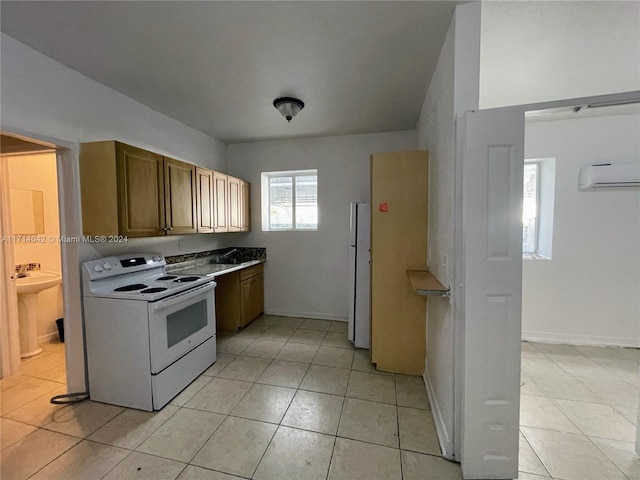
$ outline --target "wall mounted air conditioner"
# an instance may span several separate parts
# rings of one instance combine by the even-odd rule
[[[595,164],[583,167],[579,170],[579,179],[578,186],[579,190],[587,190],[601,188],[640,187],[640,164],[615,164],[604,163],[600,164]]]

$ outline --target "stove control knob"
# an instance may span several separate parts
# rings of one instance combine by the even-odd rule
[[[163,259],[161,258],[163,257],[156,255],[152,257],[152,260],[155,262],[159,262]]]
[[[104,269],[99,265],[95,265],[93,269],[97,272],[100,272]]]
[[[105,263],[104,262],[103,267],[105,270],[109,270],[113,267],[108,263]]]

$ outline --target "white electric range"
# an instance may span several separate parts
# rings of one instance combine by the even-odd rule
[[[153,252],[109,257],[88,261],[83,264],[83,295],[90,399],[97,401],[146,410],[159,410],[206,369],[216,361],[215,290],[216,285],[211,277],[192,275],[179,275],[165,272],[166,262],[162,256]]]

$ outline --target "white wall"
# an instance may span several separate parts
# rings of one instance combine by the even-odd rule
[[[428,267],[444,286],[452,286],[455,254],[454,250],[455,136],[455,117],[465,111],[477,108],[478,98],[478,79],[480,40],[480,8],[476,3],[457,7],[439,57],[438,63],[423,105],[417,128],[417,148],[429,150],[429,216]],[[455,363],[456,359],[454,322],[451,305],[448,299],[439,297],[429,297],[427,301],[427,352],[425,377],[432,409],[442,449],[446,457],[454,458],[454,447],[455,406],[454,399]]]
[[[526,123],[525,135],[525,158],[556,158],[556,178],[552,260],[523,260],[523,300],[522,327],[524,339],[568,343],[640,346],[640,189],[611,189],[581,192],[576,189],[579,167],[596,162],[640,162],[640,115],[613,115],[608,116]]]
[[[480,108],[488,108],[640,90],[640,1],[593,1],[482,1],[482,48],[480,76]]]
[[[267,247],[267,262],[265,266],[265,310],[270,313],[294,316],[300,316],[346,320],[348,315],[349,289],[349,202],[368,202],[370,196],[369,155],[376,152],[410,150],[415,148],[415,131],[256,142],[230,145],[227,149],[228,171],[250,182],[253,189],[251,197],[252,231],[244,237],[241,246]],[[318,169],[319,228],[314,232],[261,232],[261,201],[260,188],[261,172],[299,169]]]
[[[106,140],[116,140],[204,167],[222,171],[226,170],[225,145],[221,142],[144,106],[60,64],[2,33],[1,42],[2,82],[0,86],[2,111],[1,127],[4,131],[37,134],[41,137],[62,140],[70,144]],[[198,250],[206,250],[212,245],[226,244],[224,238],[207,235],[196,236],[130,240],[127,245],[100,245],[95,247],[83,246],[84,258],[93,258],[104,255],[144,249],[152,249],[166,255]]]
[[[2,33],[0,54],[2,81],[0,86],[1,130],[61,143],[71,149],[60,166],[61,222],[69,228],[65,233],[71,235],[80,234],[80,204],[78,180],[78,143],[114,139],[209,168],[226,171],[225,145],[219,141],[150,109],[56,62]],[[67,363],[69,370],[69,390],[78,391],[84,388],[84,361],[80,341],[82,334],[80,303],[79,262],[111,253],[141,250],[153,250],[167,254],[221,247],[237,241],[232,234],[218,236],[206,235],[161,239],[133,240],[125,244],[93,246],[81,243],[79,250],[71,246],[63,257],[63,274],[70,291],[65,291],[65,308],[71,309],[66,317]]]
[[[451,282],[450,274],[442,267],[443,254],[453,258],[453,235],[454,151],[454,51],[455,21],[452,21],[439,58],[436,70],[423,106],[417,129],[418,148],[429,150],[429,243],[427,263],[429,268],[443,285],[449,286]],[[453,441],[454,405],[453,401],[454,355],[453,321],[449,302],[445,298],[431,297],[427,299],[427,352],[425,378],[427,383],[434,420],[439,426],[439,437],[444,450],[451,451]]]
[[[9,172],[9,185],[11,189],[34,190],[43,192],[44,238],[60,236],[58,209],[58,191],[56,171],[56,158],[54,152],[28,155],[16,155],[7,157]],[[42,269],[61,273],[61,262],[60,245],[54,242],[41,243],[37,242],[19,242],[13,244],[15,264],[40,263]],[[37,329],[40,341],[49,341],[51,334],[56,337],[57,327],[54,321],[63,316],[62,286],[57,286],[42,291],[38,294]],[[11,203],[12,214],[33,216],[33,212],[24,209],[28,206]],[[14,229],[13,234],[30,233],[17,231]]]

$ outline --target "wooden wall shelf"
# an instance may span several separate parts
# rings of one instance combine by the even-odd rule
[[[407,270],[406,273],[413,288],[419,296],[435,296],[450,297],[450,289],[441,284],[433,274],[427,270]]]

